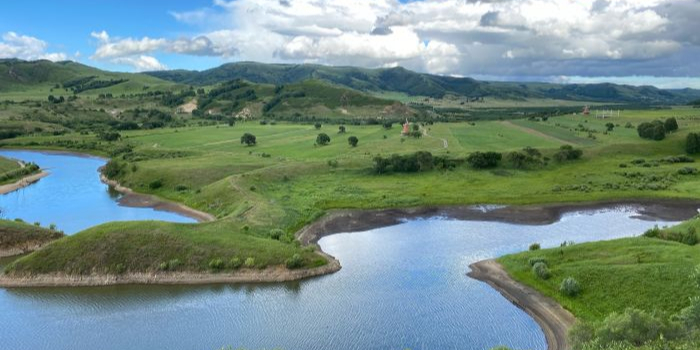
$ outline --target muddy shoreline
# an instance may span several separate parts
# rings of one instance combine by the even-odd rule
[[[682,221],[697,215],[700,208],[700,200],[680,199],[627,199],[605,201],[515,206],[489,205],[455,206],[442,206],[369,210],[337,210],[331,211],[316,221],[306,226],[297,232],[297,238],[304,244],[316,244],[322,237],[338,233],[356,232],[400,224],[406,220],[442,217],[450,219],[463,220],[493,221],[506,223],[528,225],[546,225],[556,222],[565,214],[575,212],[593,212],[603,210],[612,210],[624,208],[632,208],[639,213],[638,218],[648,220]]]
[[[37,173],[26,176],[13,183],[4,185],[0,185],[0,195],[2,195],[10,193],[26,187],[31,185],[37,182],[41,179],[49,175],[50,173],[42,170],[40,173]]]
[[[499,291],[501,295],[530,315],[539,325],[545,335],[549,350],[570,350],[567,339],[569,329],[575,324],[575,317],[552,299],[545,296],[531,288],[512,279],[499,263],[492,259],[476,262],[470,265],[471,270],[468,276],[486,283],[493,288]]]
[[[195,219],[199,222],[209,222],[217,219],[212,215],[189,207],[182,204],[162,199],[152,195],[138,193],[128,188],[121,185],[116,181],[108,179],[100,170],[100,180],[111,187],[118,192],[122,194],[118,201],[119,205],[123,206],[141,208],[153,208],[154,210],[171,212]]]
[[[0,274],[0,288],[54,287],[85,287],[123,285],[197,285],[243,283],[277,283],[295,281],[334,273],[341,269],[340,261],[325,254],[329,262],[323,266],[307,269],[290,270],[283,266],[270,267],[262,270],[246,269],[231,273],[158,272],[138,273],[129,273],[121,275],[71,275],[57,274],[22,277],[10,277]]]

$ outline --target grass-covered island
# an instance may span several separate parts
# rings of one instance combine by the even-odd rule
[[[0,257],[6,257],[24,254],[38,249],[64,236],[64,234],[51,225],[47,228],[41,227],[39,223],[33,224],[27,224],[20,220],[13,221],[5,220],[0,220]]]
[[[540,250],[535,243],[529,251],[498,258],[497,262],[517,281],[556,301],[577,318],[577,322],[568,332],[569,348],[577,350],[612,349],[670,349],[687,350],[700,348],[700,249],[698,231],[700,227],[700,219],[696,218],[674,227],[651,229],[639,237],[579,244],[563,243],[561,247]]]

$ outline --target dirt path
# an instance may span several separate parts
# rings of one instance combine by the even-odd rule
[[[575,322],[575,318],[571,313],[564,309],[555,301],[526,286],[519,283],[512,279],[499,263],[492,259],[478,262],[469,266],[473,270],[467,274],[471,277],[484,282],[499,291],[506,298],[529,314],[541,327],[547,340],[549,350],[570,350],[567,340],[568,332]]]
[[[428,134],[427,129],[423,129],[423,135],[427,137],[434,138],[441,140],[443,143],[443,148],[447,149],[448,147],[448,143],[447,139],[440,138],[436,137],[433,136]]]
[[[49,175],[49,173],[43,170],[42,172],[24,177],[14,183],[3,185],[0,186],[0,196],[17,190],[28,186],[39,181],[40,179]]]
[[[541,132],[533,129],[518,125],[514,124],[509,121],[501,121],[500,123],[509,127],[517,129],[531,135],[546,139],[552,141],[569,145],[575,146],[576,144]]]

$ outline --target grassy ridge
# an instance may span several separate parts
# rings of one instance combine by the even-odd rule
[[[0,157],[0,174],[6,173],[7,172],[16,170],[20,168],[20,166],[17,161],[3,157]]]
[[[36,225],[30,225],[23,222],[4,220],[0,220],[0,250],[19,249],[26,249],[34,245],[40,245],[57,239],[63,237],[63,233],[55,230],[40,227]]]
[[[98,273],[119,274],[129,272],[160,271],[230,271],[237,267],[230,262],[234,258],[239,258],[242,264],[247,258],[253,258],[253,264],[248,268],[264,268],[270,266],[282,265],[296,253],[302,257],[302,266],[311,267],[324,265],[327,261],[307,249],[302,249],[293,244],[286,244],[278,241],[231,231],[225,222],[198,224],[195,231],[192,224],[179,224],[159,222],[123,222],[103,224],[63,239],[8,266],[6,271],[15,276],[48,273],[85,274]],[[217,259],[221,259],[223,266],[210,266]]]

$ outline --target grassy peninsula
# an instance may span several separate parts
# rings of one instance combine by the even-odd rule
[[[4,257],[28,253],[64,236],[64,234],[54,228],[44,228],[37,224],[31,225],[20,221],[0,220],[0,257]]]
[[[632,349],[636,348],[653,349],[695,349],[700,343],[700,325],[698,321],[698,305],[700,289],[697,278],[700,264],[700,248],[696,229],[700,227],[700,219],[696,218],[675,227],[649,230],[641,237],[577,244],[565,244],[561,247],[541,250],[537,249],[496,259],[514,279],[552,298],[575,315],[579,322],[570,332],[569,336],[572,346],[583,349]],[[577,292],[571,293],[564,289],[565,279],[577,281]]]

